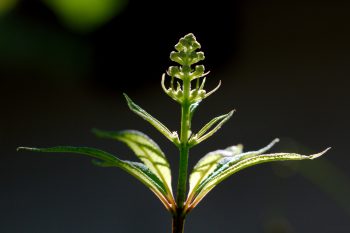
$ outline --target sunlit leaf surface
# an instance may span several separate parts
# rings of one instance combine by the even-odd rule
[[[186,205],[189,210],[195,207],[200,202],[203,197],[222,181],[226,179],[233,174],[245,168],[258,164],[267,162],[289,160],[296,160],[313,159],[318,157],[325,153],[328,149],[320,153],[308,156],[292,153],[284,153],[262,154],[271,148],[279,140],[276,139],[265,147],[257,151],[254,151],[242,153],[242,147],[241,145],[230,147],[224,150],[219,150],[209,153],[200,160],[194,168],[190,178],[190,190],[186,204]]]
[[[139,180],[153,191],[165,206],[168,209],[170,209],[169,200],[167,200],[167,189],[161,180],[145,165],[141,163],[127,161],[119,159],[113,155],[107,152],[98,149],[85,147],[58,146],[60,147],[42,148],[37,148],[19,147],[18,150],[23,150],[39,152],[50,152],[69,153],[73,153],[86,155],[91,157],[95,159],[94,162],[95,164],[103,166],[113,166],[118,167],[122,169],[130,174]]]
[[[167,138],[175,144],[178,145],[179,143],[179,141],[177,132],[171,132],[167,127],[154,117],[139,106],[132,101],[131,98],[124,94],[125,97],[128,105],[131,111],[132,111],[142,118],[148,122],[160,132]]]
[[[234,110],[233,110],[228,113],[224,115],[217,117],[214,118],[209,122],[205,125],[203,127],[198,133],[194,134],[194,136],[190,139],[189,144],[192,146],[196,144],[198,144],[212,136],[215,133],[221,128],[223,124],[229,120],[232,116],[234,112]]]
[[[198,188],[198,187],[201,183],[203,181],[218,167],[219,162],[225,155],[230,156],[241,153],[244,146],[240,145],[236,145],[238,146],[233,146],[228,148],[225,150],[220,150],[209,153],[201,159],[200,160],[195,166],[190,176],[189,181],[189,193],[192,193],[194,189]]]
[[[97,135],[104,138],[109,138],[118,140],[123,142],[127,144],[133,151],[136,155],[163,183],[168,193],[172,195],[171,180],[171,172],[169,163],[166,158],[163,152],[155,142],[146,135],[138,131],[134,130],[128,130],[117,132],[110,132],[98,130],[93,130]]]

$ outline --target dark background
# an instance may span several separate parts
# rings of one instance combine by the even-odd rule
[[[168,57],[178,39],[189,32],[194,32],[207,58],[204,63],[209,71],[207,89],[212,89],[220,79],[223,84],[219,91],[202,103],[194,118],[194,131],[214,116],[236,109],[234,117],[213,137],[193,150],[190,157],[191,167],[207,152],[242,142],[248,150],[260,148],[278,136],[282,141],[272,151],[294,152],[312,154],[332,145],[332,150],[319,160],[265,164],[242,171],[214,189],[188,217],[186,232],[297,233],[311,232],[326,233],[350,233],[350,159],[348,151],[349,140],[350,14],[350,4],[345,1],[224,1],[195,2],[191,1],[104,1],[106,6],[95,19],[87,17],[100,8],[91,1],[86,2],[74,9],[56,8],[47,1],[30,1],[0,0],[0,66],[0,148],[0,233],[93,233],[170,232],[170,216],[156,198],[137,180],[118,169],[94,167],[84,156],[16,152],[16,146],[32,146],[43,147],[59,145],[91,146],[113,152],[123,159],[136,160],[134,155],[122,144],[95,138],[89,131],[94,127],[107,130],[137,129],[146,133],[159,143],[169,158],[176,179],[178,157],[176,149],[148,124],[129,111],[122,96],[125,91],[136,102],[174,130],[179,128],[179,106],[165,95],[160,88],[160,76],[172,64]]]

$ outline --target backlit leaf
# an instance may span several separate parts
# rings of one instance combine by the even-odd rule
[[[234,112],[234,110],[233,110],[228,113],[214,118],[205,125],[203,127],[200,131],[192,136],[189,142],[190,146],[193,146],[202,142],[210,137],[220,129],[224,123],[228,121],[232,116]]]
[[[125,93],[124,95],[127,101],[129,108],[135,113],[148,122],[153,126],[167,138],[171,141],[176,145],[179,145],[179,140],[177,132],[171,132],[166,126],[156,119],[151,115],[139,106],[134,103]]]
[[[171,174],[170,166],[163,152],[155,142],[146,135],[138,131],[134,130],[128,130],[117,132],[110,132],[98,130],[94,130],[95,134],[100,137],[113,139],[121,141],[127,144],[133,151],[140,160],[161,180],[165,187],[169,196],[172,197]]]
[[[85,147],[57,146],[59,147],[43,148],[36,148],[20,147],[16,150],[23,150],[39,152],[50,152],[69,153],[73,153],[86,155],[98,160],[94,160],[98,165],[119,167],[136,178],[148,187],[159,198],[166,208],[170,210],[172,208],[167,197],[167,190],[162,182],[148,167],[141,163],[127,161],[119,159],[113,155],[107,152],[98,149]]]
[[[219,162],[225,155],[230,156],[241,153],[244,146],[240,145],[236,145],[238,146],[233,146],[228,148],[225,150],[220,150],[209,153],[201,159],[199,161],[195,166],[190,176],[189,181],[189,193],[192,193],[200,184],[203,181],[217,168]]]
[[[186,203],[187,212],[188,211],[195,207],[204,197],[209,192],[222,181],[237,172],[243,169],[257,164],[274,161],[295,160],[315,159],[325,153],[329,148],[322,152],[308,156],[292,153],[284,153],[262,154],[271,148],[279,140],[276,139],[265,147],[257,151],[248,152],[242,153],[239,146],[230,147],[224,150],[218,150],[210,153],[202,158],[195,167],[190,178],[190,191]]]

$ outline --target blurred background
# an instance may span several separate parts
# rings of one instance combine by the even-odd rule
[[[138,104],[174,130],[179,130],[180,107],[165,95],[160,88],[160,77],[172,63],[168,57],[179,38],[190,32],[195,34],[206,55],[205,66],[210,72],[206,89],[211,89],[221,80],[223,84],[219,91],[203,102],[194,118],[193,129],[197,130],[210,119],[236,108],[236,114],[214,137],[192,150],[190,159],[191,167],[207,152],[242,142],[248,151],[264,146],[277,136],[282,140],[272,151],[312,154],[331,146],[332,148],[321,160],[264,164],[241,171],[214,189],[188,217],[186,232],[211,233],[215,232],[268,233],[341,233],[350,232],[350,159],[348,150],[350,118],[349,100],[350,50],[350,3],[346,1],[253,0],[245,1],[164,1],[100,0],[0,0],[0,147],[0,233],[95,233],[170,232],[170,216],[153,194],[134,178],[117,169],[94,167],[88,158],[75,155],[41,154],[15,151],[17,146],[48,147],[58,145],[68,145],[98,147],[113,153],[124,159],[136,160],[135,156],[122,144],[95,138],[90,131],[93,127],[106,130],[138,129],[151,136],[165,151],[171,163],[175,180],[178,166],[176,149],[154,129],[127,109],[122,93],[126,92]]]

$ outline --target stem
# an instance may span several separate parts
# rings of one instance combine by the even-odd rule
[[[180,154],[179,174],[178,184],[177,197],[177,201],[178,211],[177,209],[178,214],[182,214],[182,212],[184,204],[186,197],[187,174],[188,166],[188,154],[189,150],[188,147],[184,146],[183,148],[181,145]]]
[[[176,215],[178,216],[173,216],[172,223],[172,233],[183,233],[184,231],[184,229],[185,217],[181,215]]]
[[[189,102],[190,86],[190,79],[183,79],[183,88],[184,98],[182,103],[181,120],[180,144],[180,151],[179,174],[178,180],[177,199],[177,205],[179,210],[182,211],[186,196],[187,172],[188,168],[188,164],[189,148],[188,141],[190,130],[191,125],[190,118],[190,106]]]
[[[190,113],[190,105],[189,101],[190,89],[190,79],[183,79],[183,88],[184,98],[182,103],[181,120],[180,145],[179,147],[180,151],[179,174],[178,180],[177,195],[177,208],[176,212],[173,217],[173,233],[183,233],[185,216],[183,209],[186,198],[187,179],[189,150],[188,140],[190,133],[191,124]]]

